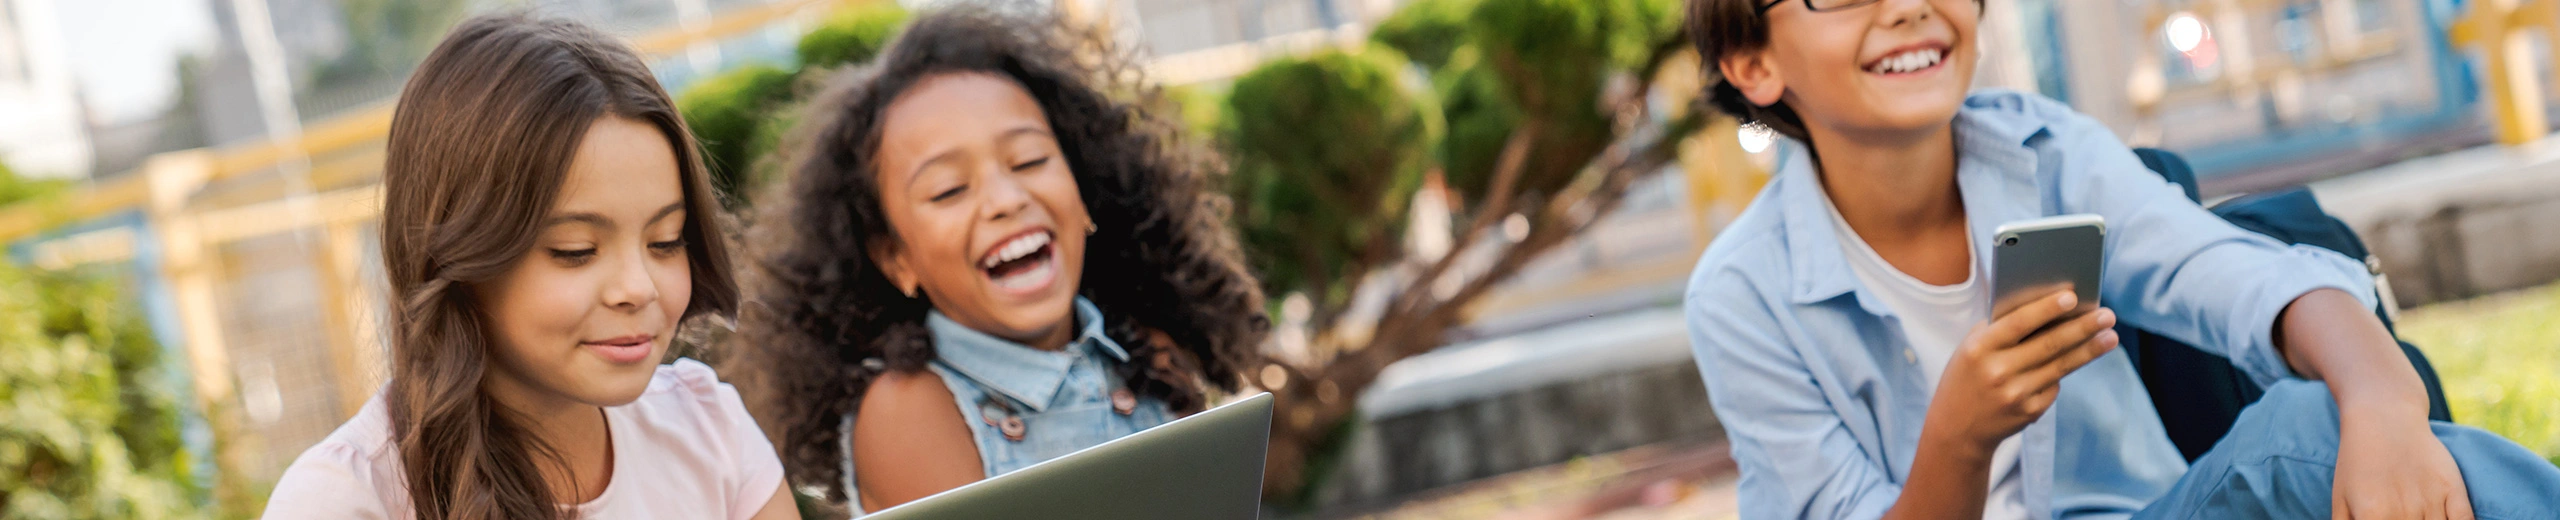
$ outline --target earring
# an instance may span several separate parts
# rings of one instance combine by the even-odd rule
[[[916,297],[918,288],[911,284],[900,284],[900,289],[905,296],[912,299]]]

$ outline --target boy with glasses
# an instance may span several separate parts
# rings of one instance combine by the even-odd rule
[[[1740,505],[1746,518],[2560,518],[2549,506],[2560,493],[2560,470],[2519,446],[2481,430],[2427,421],[2423,383],[2364,299],[2373,292],[2362,265],[2327,250],[2285,244],[2235,228],[2200,208],[2143,166],[2104,126],[2051,100],[2009,91],[1968,92],[1977,57],[1978,0],[1688,0],[1690,35],[1713,74],[1708,100],[1721,110],[1790,138],[1770,186],[1703,254],[1685,297],[1693,349],[1741,470]],[[2217,446],[2190,467],[2172,445],[2111,328],[2118,318],[2226,357],[2268,390]],[[2076,212],[2100,214],[2107,222],[2103,307],[2085,313],[2067,289],[2001,316],[1991,316],[1989,282],[1982,280],[1991,230],[2004,223]]]

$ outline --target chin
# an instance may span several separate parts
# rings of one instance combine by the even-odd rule
[[[1036,337],[1062,324],[1072,329],[1076,327],[1073,302],[1074,293],[1046,298],[1010,309],[998,320],[1004,327],[1013,331],[1020,337]]]
[[[646,392],[658,367],[652,363],[648,365],[607,367],[586,377],[572,394],[573,399],[586,404],[605,407],[618,406],[636,401]]]
[[[1934,106],[1912,107],[1900,112],[1887,115],[1885,122],[1890,127],[1913,130],[1929,130],[1950,126],[1957,115],[1961,97],[1957,100]]]

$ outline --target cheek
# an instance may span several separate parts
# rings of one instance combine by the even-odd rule
[[[582,292],[578,272],[526,261],[509,274],[490,284],[489,293],[496,298],[483,302],[492,327],[500,336],[501,343],[522,353],[541,352],[544,345],[576,346],[578,326],[591,306],[591,295]]]
[[[951,298],[965,291],[958,289],[969,277],[976,276],[974,259],[969,258],[970,225],[974,215],[966,205],[953,205],[938,207],[931,205],[912,205],[889,210],[895,213],[890,220],[890,228],[901,245],[898,254],[911,274],[927,290],[945,293],[941,298]]]
[[[671,258],[660,262],[656,269],[661,273],[655,278],[660,281],[660,307],[668,319],[669,327],[673,329],[689,308],[692,287],[689,255],[676,255]]]
[[[910,262],[910,268],[929,273],[967,257],[971,213],[966,207],[956,205],[944,207],[918,206],[906,212],[905,217],[894,222],[893,229],[899,236],[900,243],[904,245],[903,253]]]
[[[1963,36],[1971,36],[1970,32],[1978,23],[1983,13],[1982,4],[1974,0],[1935,0],[1934,6],[1938,12],[1944,15],[1953,27]]]
[[[1080,235],[1086,230],[1083,225],[1090,222],[1090,217],[1080,195],[1080,190],[1071,171],[1063,167],[1045,170],[1029,179],[1027,183],[1041,203],[1062,226],[1070,226],[1076,229],[1061,229],[1061,234],[1070,230]]]

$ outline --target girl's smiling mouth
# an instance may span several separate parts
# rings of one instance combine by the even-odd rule
[[[583,342],[583,346],[593,351],[610,363],[618,365],[626,365],[648,361],[654,350],[654,336],[645,334],[637,334],[607,339]]]
[[[1050,287],[1057,279],[1058,270],[1052,245],[1053,233],[1045,229],[1036,229],[1000,242],[980,257],[979,266],[996,288],[1005,293],[1018,296],[1037,293]]]

